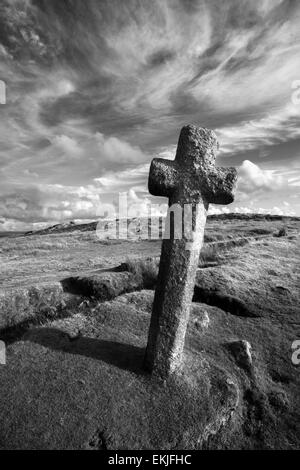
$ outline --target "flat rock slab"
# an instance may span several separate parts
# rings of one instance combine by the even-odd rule
[[[143,292],[127,294],[111,302],[99,303],[86,314],[79,311],[71,317],[49,322],[43,326],[30,328],[23,337],[7,346],[7,364],[0,367],[0,423],[0,448],[11,449],[188,449],[205,447],[211,437],[230,421],[238,405],[239,393],[234,379],[198,350],[187,348],[184,359],[184,370],[166,382],[155,381],[141,370],[150,318],[150,307],[152,292]],[[189,335],[196,334],[191,327]]]
[[[299,264],[300,249],[299,239],[286,241],[287,240],[275,238],[243,247],[237,247],[232,254],[232,259],[227,259],[226,263],[216,266],[198,270],[196,278],[194,293],[194,301],[206,303],[219,308],[234,315],[242,317],[257,318],[263,317],[276,319],[294,316],[297,311],[300,297],[299,284],[300,269]]]
[[[12,327],[26,321],[42,319],[46,315],[55,317],[57,312],[70,303],[76,302],[74,295],[77,296],[77,303],[79,303],[81,297],[85,297],[94,298],[100,301],[110,300],[122,294],[142,289],[143,285],[143,280],[141,276],[128,272],[120,272],[105,271],[87,275],[72,276],[59,281],[53,281],[15,288],[8,288],[0,290],[0,330]]]
[[[71,293],[88,297],[93,297],[101,301],[110,300],[122,294],[140,289],[143,287],[143,281],[142,277],[129,272],[101,272],[101,273],[90,275],[73,276],[63,280],[62,284],[65,290]]]
[[[60,282],[50,282],[24,287],[6,289],[0,290],[0,330],[3,329],[8,328],[36,316],[37,314],[41,316],[43,312],[49,311],[51,309],[56,309],[63,304],[68,296],[65,296],[63,288]]]

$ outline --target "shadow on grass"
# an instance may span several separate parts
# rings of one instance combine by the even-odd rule
[[[138,375],[145,375],[146,373],[143,368],[144,349],[136,346],[112,341],[81,336],[77,338],[72,338],[66,333],[60,330],[53,328],[36,328],[29,331],[23,336],[22,340],[39,344],[50,349],[76,355],[80,355],[101,361],[121,369],[127,370]]]

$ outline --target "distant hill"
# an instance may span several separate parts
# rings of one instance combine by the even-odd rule
[[[97,221],[81,224],[77,224],[72,221],[67,223],[58,224],[39,230],[22,233],[4,232],[0,233],[0,236],[12,236],[23,235],[27,236],[32,235],[41,235],[78,231],[84,232],[95,231],[99,221]],[[208,216],[208,220],[215,221],[233,220],[234,221],[239,220],[246,221],[244,220],[255,221],[280,221],[284,222],[291,221],[300,221],[300,217],[295,217],[266,214],[248,214],[230,213],[228,214],[216,214]],[[112,224],[112,222],[103,220],[102,222],[103,226],[108,224]],[[128,224],[138,219],[134,218],[132,219],[128,219]],[[116,219],[118,223],[120,219]]]
[[[21,232],[7,231],[3,231],[1,232],[0,230],[0,238],[7,237],[13,237],[20,236],[24,235],[25,232]]]
[[[98,221],[82,224],[77,224],[71,221],[71,222],[64,223],[60,224],[56,224],[47,228],[34,231],[29,231],[24,233],[25,236],[32,235],[41,235],[45,234],[58,233],[78,231],[86,232],[88,231],[92,231],[96,230],[97,225]]]
[[[82,232],[88,232],[95,231],[98,224],[98,221],[80,224],[79,225],[72,221],[54,225],[43,229],[23,232],[19,231],[0,231],[0,238],[9,237],[9,238],[14,237],[36,235],[42,235],[71,232],[77,231]],[[245,221],[247,220],[252,221],[280,221],[284,222],[293,221],[300,221],[300,217],[283,216],[279,215],[263,214],[250,214],[231,213],[227,214],[216,214],[208,216],[208,221],[226,221],[230,220],[234,221],[238,220]],[[103,226],[112,224],[112,222],[104,220],[102,222]],[[139,223],[142,225],[146,223],[146,219],[140,219]],[[139,219],[133,218],[128,220],[128,224]],[[117,223],[120,219],[116,219]]]
[[[262,220],[271,221],[300,221],[300,217],[283,216],[279,215],[267,214],[251,214],[233,213],[230,213],[226,214],[219,214],[209,215],[207,219],[216,220],[253,220],[264,221]]]

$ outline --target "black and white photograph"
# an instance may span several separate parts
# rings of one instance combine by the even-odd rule
[[[99,450],[99,463],[137,467],[188,465],[216,451],[300,451],[300,0],[0,0],[0,451],[84,451]]]

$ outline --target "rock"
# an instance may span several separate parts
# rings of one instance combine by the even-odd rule
[[[276,237],[283,237],[287,236],[287,229],[284,227],[283,227],[277,232],[278,233],[273,235]]]
[[[280,411],[285,410],[288,408],[289,402],[287,395],[284,390],[277,389],[271,391],[268,396],[269,403],[271,404],[276,411]]]
[[[105,450],[107,449],[105,439],[104,434],[101,430],[97,430],[94,434],[88,441],[85,445],[84,448],[86,450]]]
[[[82,334],[80,330],[78,330],[74,332],[68,334],[69,341],[74,341],[79,340],[82,336]]]
[[[251,371],[252,367],[252,360],[251,349],[252,349],[251,345],[248,341],[244,340],[238,340],[236,341],[232,341],[232,342],[228,344],[228,347],[231,352],[235,358],[238,365],[248,371]]]
[[[46,327],[30,329],[22,341],[17,341],[9,347],[7,365],[1,369],[0,406],[0,449],[80,449],[137,450],[141,449],[175,451],[207,448],[212,437],[227,434],[232,430],[234,417],[238,405],[239,389],[233,377],[204,355],[190,351],[185,354],[182,374],[174,376],[162,386],[159,381],[153,380],[142,372],[142,364],[147,331],[134,328],[133,315],[139,322],[143,312],[128,311],[120,318],[120,314],[126,305],[119,303],[120,309],[109,326],[97,315],[98,326],[93,317],[88,317],[82,338],[72,343],[62,331],[69,328],[69,322],[64,326],[65,319],[60,321],[59,330],[56,322],[50,323]],[[107,317],[108,322],[111,318],[112,310]],[[123,336],[126,329],[127,339]]]
[[[197,271],[193,301],[215,306],[234,315],[242,317],[252,317],[254,318],[260,316],[257,305],[253,303],[253,297],[249,298],[249,292],[247,291],[243,292],[240,287],[240,283],[235,286],[235,283],[228,272],[228,268],[223,266],[219,267],[209,268],[204,270],[200,269]]]
[[[30,448],[57,449],[159,449],[174,450],[207,448],[213,438],[228,434],[232,427],[240,393],[235,377],[216,364],[208,355],[186,348],[182,370],[163,384],[144,374],[142,366],[149,324],[153,291],[141,291],[122,295],[111,301],[98,302],[94,312],[77,313],[65,318],[55,319],[42,326],[29,328],[20,341],[15,342],[8,348],[8,361],[1,377],[0,402],[0,447],[24,449]],[[203,306],[195,306],[196,315],[201,319],[206,317]],[[193,327],[187,334],[198,339],[198,333]]]
[[[62,283],[64,290],[71,293],[88,297],[93,297],[98,300],[105,301],[110,300],[122,294],[142,289],[143,285],[143,281],[142,277],[132,273],[126,272],[104,272],[90,276],[83,276],[71,277],[63,280]]]
[[[52,283],[48,283],[20,288],[6,289],[0,292],[0,329],[3,329],[14,326],[24,321],[39,315],[55,315],[56,309],[62,308],[68,296],[64,294],[62,286],[59,282],[54,282]]]
[[[189,318],[200,251],[202,247],[208,204],[230,204],[234,199],[234,194],[237,178],[237,172],[235,168],[216,167],[216,152],[218,148],[217,138],[214,132],[205,128],[200,128],[190,125],[182,128],[178,143],[175,159],[171,161],[159,158],[153,158],[149,172],[148,187],[150,194],[169,198],[169,207],[174,216],[173,221],[166,225],[170,229],[163,239],[159,270],[147,345],[145,356],[145,368],[160,377],[169,377],[181,364],[187,326]],[[174,207],[180,208],[180,220],[175,220]],[[177,229],[182,226],[184,219],[184,235],[178,237]],[[193,207],[198,209],[193,212]],[[182,219],[182,210],[184,214]]]
[[[118,297],[117,301],[120,303],[124,303],[144,312],[151,313],[154,296],[154,291],[150,290],[141,290],[141,291],[124,294]]]
[[[274,290],[276,290],[280,293],[285,294],[289,294],[291,293],[290,289],[284,286],[280,285],[276,285],[274,288]]]
[[[201,305],[193,304],[192,307],[192,315],[195,316],[195,317],[193,321],[196,328],[200,330],[203,330],[208,328],[210,321],[210,320],[209,316],[207,312]]]

